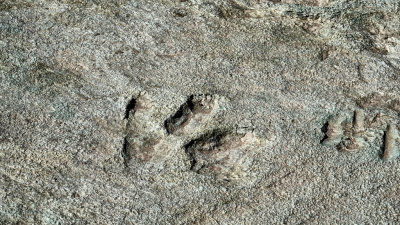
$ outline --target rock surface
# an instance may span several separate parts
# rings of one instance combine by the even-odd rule
[[[372,1],[368,0],[128,0],[2,0],[0,7],[0,224],[379,224],[400,223],[400,162],[397,158],[400,141],[398,136],[400,104],[400,3],[396,0]]]

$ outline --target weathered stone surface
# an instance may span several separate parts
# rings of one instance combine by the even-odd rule
[[[399,180],[398,138],[400,103],[400,5],[398,1],[293,0],[116,0],[2,0],[0,8],[0,224],[336,224],[395,224],[399,222]]]

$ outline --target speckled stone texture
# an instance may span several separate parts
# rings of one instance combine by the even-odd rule
[[[400,3],[396,0],[270,0],[1,0],[0,5],[0,224],[400,224],[400,163],[398,158],[400,143],[398,132],[400,123]]]

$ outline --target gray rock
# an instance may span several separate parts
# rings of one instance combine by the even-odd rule
[[[0,4],[0,224],[347,224],[395,224],[399,222],[399,161],[390,155],[391,161],[383,160],[388,128],[399,129],[400,95],[400,3],[395,0],[368,1],[322,0],[152,0],[115,0],[3,0]],[[397,149],[400,143],[397,137],[387,139],[391,149]],[[345,117],[339,123],[332,122],[339,114]]]

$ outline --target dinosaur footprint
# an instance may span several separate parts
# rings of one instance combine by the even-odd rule
[[[321,144],[328,146],[340,146],[341,150],[349,152],[352,152],[364,149],[367,145],[364,135],[365,131],[364,123],[365,117],[363,110],[356,110],[354,113],[353,118],[349,119],[345,114],[340,114],[335,117],[329,121],[326,133],[326,137]]]
[[[396,126],[392,124],[389,124],[385,135],[385,140],[384,144],[385,146],[384,150],[383,159],[387,161],[396,159],[400,154],[399,149],[397,145],[400,139]]]
[[[173,153],[172,149],[178,150],[176,154],[182,154],[182,159],[187,159],[186,164],[188,169],[199,174],[208,175],[215,177],[220,180],[231,180],[240,179],[246,176],[251,169],[251,164],[255,154],[266,144],[265,139],[257,137],[254,131],[230,129],[222,129],[216,119],[219,114],[225,110],[226,104],[226,98],[216,95],[199,94],[190,96],[185,103],[181,105],[175,113],[164,121],[162,121],[163,116],[159,116],[162,111],[161,106],[154,105],[149,99],[147,95],[142,95],[133,101],[128,103],[126,115],[127,123],[126,135],[122,153],[125,160],[125,165],[129,167],[130,163],[139,161],[144,162],[154,161],[157,158],[164,158],[172,152]]]
[[[355,110],[353,117],[350,117],[343,113],[341,113],[328,121],[328,125],[326,131],[326,135],[321,143],[326,146],[336,146],[340,149],[347,152],[355,152],[371,146],[371,142],[380,135],[379,139],[383,141],[383,150],[382,159],[387,161],[396,159],[400,154],[398,146],[400,142],[400,137],[398,133],[398,129],[396,123],[393,122],[395,119],[381,112],[378,113],[370,119],[365,119],[365,114],[363,110]],[[385,137],[380,137],[383,133]],[[382,141],[378,144],[382,146]]]
[[[165,148],[163,141],[164,134],[162,124],[156,115],[157,110],[145,94],[142,94],[136,99],[134,103],[130,103],[132,108],[126,113],[128,121],[126,135],[123,149],[123,153],[126,163],[133,158],[143,161],[149,161],[156,155],[163,151]]]
[[[212,133],[206,134],[190,142],[185,146],[185,150],[189,157],[191,164],[190,170],[200,174],[208,174],[216,176],[218,179],[229,180],[241,178],[245,176],[246,172],[249,168],[249,159],[248,155],[257,151],[263,145],[263,141],[261,139],[257,138],[255,134],[250,132],[249,133],[241,134],[229,131],[214,130]]]
[[[192,95],[179,109],[176,113],[165,121],[165,128],[169,134],[180,135],[188,135],[192,134],[201,129],[203,125],[210,121],[217,111],[219,105],[220,97],[213,95]]]

